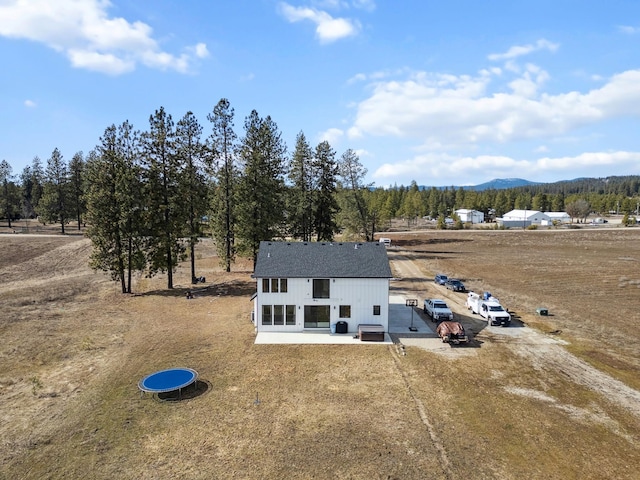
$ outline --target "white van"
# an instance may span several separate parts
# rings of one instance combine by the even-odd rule
[[[379,241],[379,243],[383,243],[385,246],[386,247],[390,247],[391,245],[391,239],[389,238],[380,238]]]

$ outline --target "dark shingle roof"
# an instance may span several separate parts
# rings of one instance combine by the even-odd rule
[[[351,242],[261,242],[254,274],[255,278],[392,278],[387,253],[384,245],[376,242],[359,243]]]

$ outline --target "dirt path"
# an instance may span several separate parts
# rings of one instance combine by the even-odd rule
[[[624,409],[635,416],[640,417],[640,392],[600,371],[568,352],[563,346],[565,342],[523,325],[517,328],[484,327],[475,338],[484,342],[505,344],[512,352],[541,372],[559,374],[574,383],[587,388],[605,397],[607,401]],[[404,252],[389,250],[389,256],[394,274],[399,281],[398,288],[419,297],[420,301],[427,296],[435,295],[446,298],[454,313],[465,312],[463,296],[438,289],[432,282],[424,280],[426,274],[420,267],[419,261],[412,258]],[[542,392],[531,390],[519,390],[511,393],[539,398],[546,398]],[[582,413],[573,411],[577,415]]]

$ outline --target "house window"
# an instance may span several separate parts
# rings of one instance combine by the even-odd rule
[[[274,305],[273,310],[274,308],[274,313],[273,324],[276,325],[284,325],[284,306],[282,305]]]
[[[287,279],[283,279],[273,278],[272,279],[264,278],[262,281],[262,292],[265,293],[279,293],[277,292],[287,293],[288,290]]]
[[[296,323],[296,306],[294,305],[286,305],[286,325],[295,325]]]
[[[330,283],[329,279],[313,279],[313,298],[330,298]]]
[[[380,305],[374,305],[373,308],[373,315],[377,315],[376,316],[380,315]]]
[[[271,305],[263,305],[262,308],[262,325],[271,325],[272,323],[272,314],[271,316],[272,309]]]
[[[349,305],[340,305],[339,310],[339,317],[342,318],[351,318],[351,306]]]

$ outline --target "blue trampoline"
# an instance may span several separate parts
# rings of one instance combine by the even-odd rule
[[[145,377],[138,383],[139,389],[143,392],[157,394],[178,391],[180,395],[182,389],[196,382],[198,374],[195,370],[187,368],[174,368],[156,372]]]

